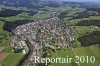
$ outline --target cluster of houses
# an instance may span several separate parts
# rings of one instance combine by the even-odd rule
[[[27,24],[22,25],[17,27],[13,32],[15,34],[13,38],[12,36],[12,41],[11,46],[15,49],[22,49],[23,54],[27,54],[30,50],[31,48],[31,55],[27,61],[27,63],[25,63],[25,66],[34,66],[36,65],[31,62],[34,60],[34,56],[38,56],[40,57],[42,56],[42,52],[43,46],[50,48],[55,50],[58,49],[70,46],[69,42],[70,43],[72,41],[74,41],[74,36],[73,38],[74,32],[74,30],[66,26],[66,24],[64,24],[60,22],[59,23],[59,18],[57,17],[53,17],[53,18],[45,20],[35,21],[37,22],[31,22]],[[29,47],[28,44],[32,44],[31,45],[31,47]],[[26,39],[29,43],[27,44]]]

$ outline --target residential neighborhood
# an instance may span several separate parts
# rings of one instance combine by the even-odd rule
[[[74,33],[74,32],[75,31],[70,28],[66,27],[66,25],[59,22],[59,18],[57,17],[56,17],[49,19],[45,20],[41,20],[36,22],[30,22],[30,23],[19,26],[13,31],[15,35],[12,39],[12,41],[11,45],[15,50],[16,52],[16,49],[21,50],[22,50],[23,55],[24,54],[28,54],[26,53],[31,52],[31,55],[24,63],[25,66],[35,66],[35,64],[31,62],[34,60],[34,56],[37,56],[42,57],[43,51],[42,53],[43,45],[46,47],[50,48],[54,50],[63,48],[69,46],[69,43],[72,41],[74,41],[74,37],[73,39],[72,37]],[[31,47],[28,46],[30,43]]]

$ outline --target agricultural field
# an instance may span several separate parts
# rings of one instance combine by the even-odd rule
[[[67,63],[63,64],[57,63],[53,63],[48,66],[59,66],[57,65],[62,66],[67,66],[65,65],[72,66],[98,66],[100,63],[100,50],[99,52],[100,49],[96,46],[91,46],[89,47],[84,47],[74,48],[74,51],[73,51],[70,49],[65,48],[65,50],[63,50],[57,51],[57,52],[52,54],[53,56],[51,57],[55,58],[56,56],[56,58],[60,57],[65,58],[68,56],[72,58],[73,58],[72,63],[71,64]],[[81,56],[79,57],[83,56],[86,57],[87,56],[92,57],[90,56],[94,56],[96,60],[95,61],[94,63],[89,63],[91,62],[87,63],[78,63],[80,64],[74,63],[76,61],[75,56]],[[74,54],[75,52],[76,54],[77,55]]]
[[[73,17],[69,17],[63,18],[64,23],[65,22],[68,22],[68,25],[74,25],[81,21],[88,20],[100,20],[100,16],[91,16],[87,18],[74,19],[71,18]]]
[[[14,53],[10,53],[4,60],[3,58],[2,64],[5,66],[13,66],[17,65],[21,58],[23,58],[24,55],[21,53],[18,54]]]

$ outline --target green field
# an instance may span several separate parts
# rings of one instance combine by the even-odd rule
[[[54,52],[52,57],[54,58],[63,57],[61,58],[66,58],[68,56],[73,58],[72,63],[68,64],[70,63],[60,64],[62,63],[56,63],[58,64],[54,63],[53,63],[48,66],[98,66],[100,63],[100,49],[96,46],[92,46],[88,47],[84,47],[74,48],[74,51],[73,53],[70,49],[63,50],[57,51],[55,54]],[[75,57],[77,55],[78,56],[85,56],[83,57],[90,56],[88,57],[93,56],[97,59],[96,60],[95,63],[85,63],[87,62],[76,64],[77,63],[73,63],[75,62]],[[75,56],[74,52],[76,53],[76,54]]]
[[[6,58],[1,62],[5,65],[3,66],[16,66],[20,60],[23,56],[24,55],[20,53],[18,54],[12,53],[8,55],[7,58]]]
[[[65,22],[68,22],[68,25],[74,25],[81,21],[88,20],[100,20],[100,16],[91,16],[87,18],[74,19],[70,19],[73,17],[67,17],[63,18],[64,23]]]
[[[89,46],[91,47],[85,47],[75,48],[74,50],[78,56],[90,56],[88,57],[93,56],[97,59],[96,60],[95,63],[82,63],[79,65],[83,66],[87,65],[85,66],[98,66],[100,63],[100,50],[99,52],[100,49],[98,47],[94,46]]]
[[[52,58],[60,58],[58,57],[66,58],[68,56],[74,58],[74,53],[70,50],[72,49],[67,49],[63,50],[57,50],[55,54],[54,52],[52,55]],[[71,64],[69,63],[63,64],[65,63],[62,64],[58,63],[54,63],[48,66],[71,66]],[[74,60],[73,61],[74,63]]]

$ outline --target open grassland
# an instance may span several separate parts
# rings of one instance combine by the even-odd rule
[[[0,17],[0,21],[6,21],[13,22],[19,20],[34,20],[47,19],[51,17],[51,14],[46,13],[40,14],[36,14],[32,16],[29,15],[29,14],[22,12],[24,13],[19,14],[15,16],[5,17]]]
[[[81,21],[88,20],[100,20],[100,16],[91,16],[87,18],[84,18],[74,19],[70,19],[73,17],[69,17],[63,18],[64,23],[65,22],[68,22],[68,25],[74,25],[79,22]]]
[[[100,53],[100,49],[96,46],[91,46],[89,47],[83,47],[75,48],[74,50],[78,56],[90,56],[88,57],[93,56],[96,58],[96,59],[94,63],[82,63],[79,65],[84,66],[98,66],[100,62],[100,55],[99,57]]]
[[[83,8],[76,8],[74,9],[67,14],[65,15],[68,16],[73,16],[74,14],[74,16],[78,14],[76,13],[81,13],[87,10]]]
[[[5,66],[16,66],[20,60],[23,56],[24,55],[20,53],[18,54],[12,53],[8,55],[2,62],[4,65]]]
[[[94,26],[74,26],[77,32],[77,33],[79,36],[82,35],[86,34],[88,32],[96,31],[100,31],[100,27]]]
[[[69,57],[74,59],[74,55],[75,56],[73,52],[72,53],[71,49],[67,49],[63,50],[57,50],[56,53],[51,54],[53,55],[52,58],[59,58],[59,57],[63,58],[67,58],[68,55]],[[62,64],[58,63],[53,63],[48,66],[72,66],[73,64],[74,63],[69,64],[71,63],[60,63]],[[74,62],[74,60],[71,61]]]
[[[68,56],[73,58],[72,63],[64,63],[66,64],[62,63],[64,64],[57,63],[53,63],[48,66],[98,66],[100,62],[100,48],[99,50],[98,46],[92,46],[88,47],[84,47],[74,48],[74,52],[69,49],[64,50],[60,50],[55,53],[54,52],[52,57],[55,58],[56,56],[56,58],[60,57],[65,58]],[[89,56],[87,57],[94,56],[96,59],[94,63],[90,63],[89,61],[89,63],[83,62],[85,63],[80,63],[78,64],[74,63],[76,59],[75,60],[75,56],[77,55],[78,56],[85,56],[83,57]],[[73,53],[76,53],[76,55],[75,54]]]
[[[10,33],[8,32],[4,30],[3,31],[4,22],[2,21],[0,21],[0,34],[5,34],[6,35]]]

